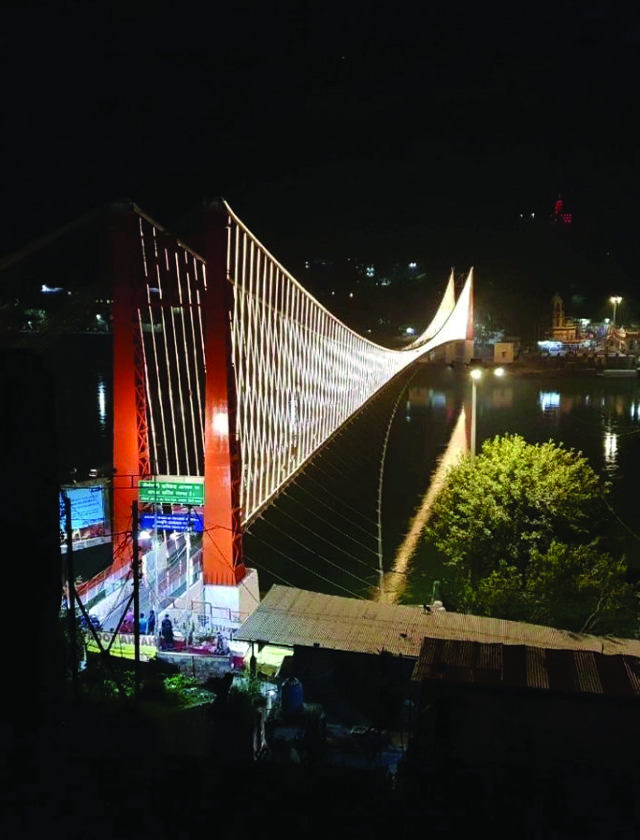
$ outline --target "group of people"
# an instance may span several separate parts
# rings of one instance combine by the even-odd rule
[[[160,650],[174,650],[175,646],[174,630],[172,620],[166,613],[160,624]],[[155,634],[156,620],[155,612],[152,608],[147,618],[142,612],[139,619],[139,632],[144,635],[151,635]],[[215,646],[215,652],[219,654],[229,654],[229,649],[228,640],[218,631]],[[134,622],[133,614],[129,614],[123,622],[121,629],[125,632],[133,632]],[[189,636],[189,642],[191,643],[192,630]]]
[[[141,634],[152,635],[154,634],[156,621],[155,612],[152,608],[147,618],[145,618],[145,614],[141,613],[139,621],[139,629]]]
[[[160,648],[170,650],[174,648],[174,634],[172,621],[167,613],[163,619],[160,626]],[[140,614],[138,625],[139,631],[141,635],[154,635],[156,627],[156,617],[155,612],[152,608],[146,617],[144,612]],[[130,612],[123,621],[120,630],[126,633],[133,633],[135,625],[134,615]]]
[[[147,618],[144,613],[141,613],[138,622],[138,628],[141,635],[153,635],[155,632],[156,621],[155,612],[152,608]],[[129,613],[122,622],[120,630],[125,633],[135,633],[135,621],[133,613]]]

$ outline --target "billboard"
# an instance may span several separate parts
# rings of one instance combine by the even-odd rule
[[[101,484],[83,485],[78,485],[63,487],[60,492],[60,539],[62,552],[66,551],[66,522],[64,500],[65,495],[69,498],[71,510],[71,518],[72,540],[74,551],[110,541],[105,487]]]

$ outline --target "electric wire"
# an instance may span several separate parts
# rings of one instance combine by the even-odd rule
[[[606,497],[603,494],[603,499],[606,505],[610,511],[616,519],[634,538],[640,542],[640,536],[628,525],[622,520],[615,510],[610,504]]]
[[[290,540],[306,550],[309,553],[315,555],[343,573],[352,577],[367,586],[372,586],[370,582],[363,579],[316,551],[305,545],[283,529],[281,528],[271,521],[266,522],[273,528],[286,536]],[[258,539],[262,539],[265,542],[263,538],[258,535]]]
[[[295,492],[302,492],[310,496],[316,504],[320,504],[328,509],[331,513],[341,517],[353,527],[361,531],[373,540],[377,537],[372,533],[356,523],[340,511],[320,499],[314,494],[306,488],[302,487],[300,483],[294,481],[291,486],[295,488]],[[288,487],[283,494],[298,504],[303,505],[293,494]],[[310,508],[306,507],[305,510],[312,513],[319,518],[326,524],[331,524]]]
[[[261,536],[254,534],[253,536],[258,539],[268,547],[281,556],[289,560],[311,574],[321,579],[330,585],[338,588],[348,593],[351,597],[362,600],[367,600],[364,597],[353,592],[347,588],[327,578],[319,572],[313,570],[293,558],[289,555],[272,545]],[[365,582],[367,586],[372,585],[368,582]]]
[[[340,485],[340,487],[345,487],[345,481],[347,486],[351,486],[351,481],[350,477],[334,466],[334,470],[342,475],[342,480],[333,475],[325,469],[317,460],[314,463],[314,470],[318,470],[329,478],[334,482]],[[345,507],[347,507],[355,513],[359,513],[362,518],[375,523],[375,520],[362,513],[351,505],[348,505],[345,501]],[[319,482],[309,476],[309,480],[319,484]],[[331,464],[325,455],[324,460]],[[324,486],[321,483],[320,487]],[[372,488],[368,488],[369,491]]]
[[[367,521],[377,526],[377,522],[349,504],[341,500],[340,504]],[[316,479],[305,473],[305,479],[319,486],[324,492],[328,492],[326,486],[317,481]],[[335,479],[318,465],[314,463],[314,469],[316,468],[329,478],[335,481]]]
[[[272,570],[262,563],[263,562],[259,563],[246,555],[245,554],[245,558],[251,566],[261,569],[279,580],[286,585],[294,589],[297,588],[296,586],[285,578],[279,573]]]
[[[312,534],[325,542],[363,565],[368,565],[367,563],[344,549],[336,545],[329,540],[298,520],[281,508],[280,507],[279,513],[294,521],[300,527],[308,531]],[[377,557],[377,551],[365,545],[330,523],[320,517],[317,517],[326,524],[338,531],[343,536],[352,541]],[[314,515],[313,511],[307,511]]]

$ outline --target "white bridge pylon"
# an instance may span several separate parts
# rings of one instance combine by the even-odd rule
[[[229,217],[227,277],[233,287],[232,352],[237,398],[236,425],[241,457],[240,497],[243,524],[247,525],[278,491],[343,424],[398,373],[441,344],[466,340],[472,303],[472,270],[456,302],[452,272],[440,305],[430,325],[414,342],[400,350],[387,349],[355,333],[327,310],[267,251],[225,203]]]

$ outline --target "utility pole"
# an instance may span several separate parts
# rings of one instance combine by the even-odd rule
[[[134,697],[137,702],[140,688],[140,630],[139,597],[139,582],[140,578],[139,561],[139,543],[138,539],[139,525],[139,519],[138,504],[137,500],[132,500],[132,544],[133,596],[134,622]]]
[[[74,592],[75,591],[72,540],[71,504],[68,494],[64,493],[65,528],[66,534],[67,581],[68,595],[67,601],[68,605],[68,628],[70,643],[72,685],[74,699],[78,697],[78,670],[77,647],[77,635]]]

